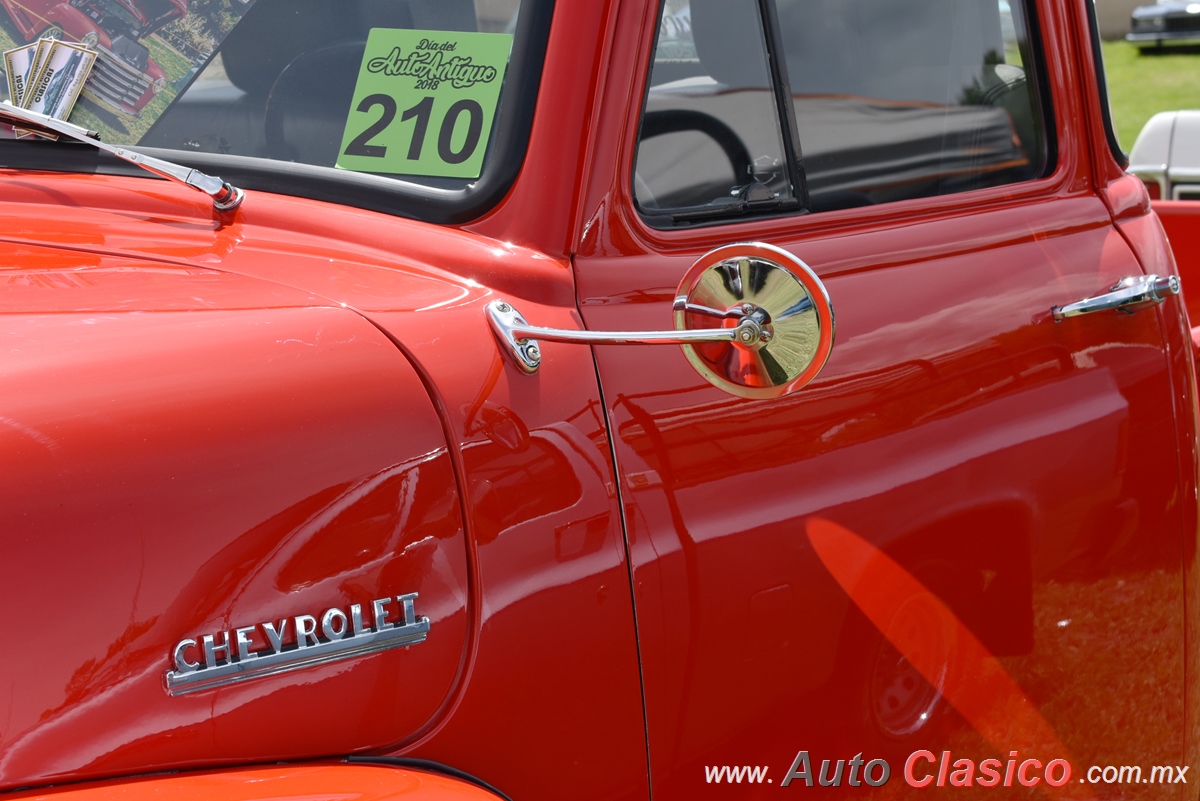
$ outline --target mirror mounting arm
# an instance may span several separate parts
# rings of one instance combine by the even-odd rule
[[[679,345],[718,342],[739,343],[747,346],[770,341],[771,333],[763,328],[760,319],[766,316],[766,312],[753,307],[740,316],[736,327],[725,328],[644,332],[608,332],[546,328],[530,325],[511,304],[499,299],[488,304],[487,309],[490,324],[504,351],[523,372],[530,374],[536,373],[541,363],[539,340],[567,343],[597,345],[656,344]],[[676,298],[675,308],[687,308],[686,298]]]
[[[702,256],[684,276],[673,303],[674,331],[613,332],[543,328],[530,325],[512,305],[502,300],[491,301],[486,308],[489,322],[503,352],[524,374],[536,374],[542,362],[540,340],[582,344],[671,344],[680,346],[686,359],[711,384],[733,395],[754,399],[778,397],[800,389],[814,379],[826,363],[833,346],[835,324],[832,304],[822,282],[806,264],[785,250],[759,241],[722,246]]]

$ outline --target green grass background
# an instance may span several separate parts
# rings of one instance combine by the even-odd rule
[[[1103,43],[1103,51],[1114,122],[1122,147],[1128,152],[1145,123],[1157,112],[1180,109],[1200,109],[1200,47],[1164,47],[1162,51],[1142,56],[1134,45],[1121,41]]]

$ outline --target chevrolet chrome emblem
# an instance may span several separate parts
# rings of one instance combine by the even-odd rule
[[[348,613],[339,607],[330,608],[319,617],[304,615],[203,635],[199,639],[185,638],[176,645],[173,652],[174,669],[165,673],[168,694],[175,696],[216,688],[251,679],[357,657],[396,647],[416,644],[424,641],[430,628],[429,618],[416,616],[414,603],[419,594],[411,593],[393,598],[402,611],[403,622],[390,623],[392,597],[372,600],[370,624],[364,621],[362,604],[350,604]],[[254,652],[251,638],[258,631],[269,647]]]

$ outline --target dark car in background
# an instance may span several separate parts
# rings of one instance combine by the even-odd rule
[[[1126,40],[1137,44],[1142,52],[1162,47],[1165,42],[1200,42],[1200,2],[1160,2],[1155,4],[1137,7],[1132,13],[1131,32],[1126,35]]]

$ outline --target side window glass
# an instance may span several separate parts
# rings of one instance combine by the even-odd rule
[[[665,0],[642,124],[633,191],[642,213],[686,223],[706,216],[799,207],[815,212],[954,193],[1031,179],[1047,172],[1049,147],[1034,72],[1030,25],[1019,0]],[[777,59],[773,78],[768,51]]]
[[[1045,139],[1032,77],[1028,69],[1030,45],[1020,0],[776,0],[804,160],[805,174],[813,211],[958,192],[1033,178],[1043,173],[1046,162]]]
[[[641,210],[652,214],[659,210],[689,210],[702,217],[707,210],[717,215],[750,202],[761,203],[791,193],[757,0],[665,0],[643,118],[634,181],[635,197]]]

